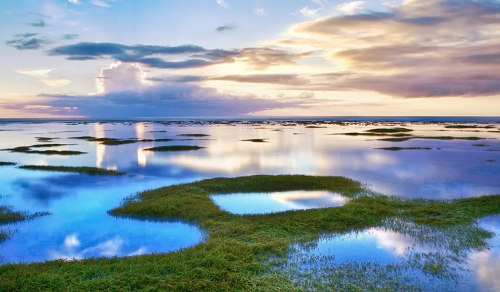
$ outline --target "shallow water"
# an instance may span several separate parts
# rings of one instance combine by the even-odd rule
[[[28,164],[100,167],[128,172],[134,176],[113,177],[21,170],[14,166],[0,166],[0,205],[10,205],[16,210],[49,211],[52,215],[21,223],[8,225],[8,229],[17,229],[10,239],[0,245],[0,254],[4,262],[29,262],[60,258],[78,258],[96,256],[123,256],[143,253],[172,251],[197,244],[204,239],[203,231],[191,223],[180,221],[162,222],[134,219],[117,218],[107,215],[107,211],[119,205],[123,198],[143,190],[214,177],[231,177],[259,174],[297,174],[345,176],[368,184],[372,190],[386,194],[415,198],[450,199],[500,193],[500,151],[485,150],[500,150],[500,133],[493,133],[484,128],[479,131],[446,129],[441,124],[394,124],[414,129],[413,135],[438,136],[476,136],[489,139],[479,141],[457,140],[426,140],[416,139],[398,143],[379,141],[375,137],[334,135],[339,133],[358,132],[388,125],[356,123],[340,125],[329,125],[325,128],[307,128],[303,125],[258,124],[210,125],[169,125],[146,123],[107,123],[69,124],[64,123],[7,123],[0,126],[0,141],[0,149],[38,144],[36,137],[58,137],[51,143],[76,144],[46,149],[65,149],[89,152],[79,156],[53,156],[0,151],[0,160]],[[176,136],[180,134],[209,134],[201,140],[139,143],[111,146],[69,138],[77,136],[91,136],[126,139],[193,138]],[[164,145],[195,145],[207,148],[188,152],[149,152],[142,149]],[[482,263],[491,263],[491,259],[498,258],[498,249],[479,253],[475,258]],[[392,146],[405,147],[431,147],[431,150],[384,151],[376,148]],[[295,209],[319,207],[318,204],[289,198]],[[471,269],[484,275],[483,283],[489,283],[484,266],[471,264]],[[373,252],[353,254],[359,260],[368,259]],[[269,139],[263,143],[252,143],[242,139]],[[500,239],[496,237],[488,241],[497,248]],[[499,219],[490,219],[496,227]],[[486,144],[490,146],[478,147],[473,144]],[[241,211],[252,212],[247,208]]]
[[[341,206],[347,202],[348,198],[338,194],[325,191],[290,191],[286,192],[250,193],[214,194],[209,197],[223,210],[233,214],[243,215],[258,214],[263,214],[281,212],[292,210],[302,210],[318,208],[337,207]]]

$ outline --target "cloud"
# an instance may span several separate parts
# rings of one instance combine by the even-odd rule
[[[305,17],[310,18],[315,18],[319,17],[319,10],[321,10],[321,8],[314,9],[307,7],[309,6],[304,6],[299,12]]]
[[[267,11],[263,8],[256,8],[255,10],[254,8],[254,13],[260,16],[266,16],[268,15]]]
[[[43,45],[51,43],[50,42],[50,41],[40,38],[35,38],[39,34],[33,33],[26,33],[24,34],[20,34],[14,35],[15,39],[6,42],[5,44],[9,46],[13,47],[19,50],[34,50],[43,47]]]
[[[111,5],[104,1],[98,0],[92,0],[88,3],[90,3],[96,6],[108,8],[112,6]]]
[[[39,19],[35,22],[29,24],[32,26],[35,27],[45,27],[46,25],[45,21],[41,19]]]
[[[79,34],[64,34],[62,38],[64,39],[62,40],[74,40],[79,38]]]
[[[145,79],[147,72],[137,64],[124,64],[120,62],[112,64],[108,67],[101,68],[100,74],[96,79],[96,85],[98,93],[106,93],[120,91],[142,89],[152,84]]]
[[[34,13],[30,12],[26,13],[17,13],[10,11],[6,11],[5,14],[8,15],[16,17],[29,17],[34,16],[44,18],[50,18],[50,16],[44,14],[38,13]]]
[[[50,87],[59,87],[67,85],[71,83],[71,81],[67,79],[63,78],[52,78],[48,75],[55,69],[45,69],[43,70],[30,70],[32,71],[17,70],[16,72],[24,75],[31,76],[36,78],[41,82]]]
[[[304,85],[310,82],[296,74],[257,74],[253,75],[227,75],[225,76],[211,77],[207,80],[229,81],[245,83],[261,83],[268,84],[291,85]]]
[[[291,27],[289,33],[293,38],[267,43],[287,48],[308,46],[321,52],[332,67],[332,74],[341,73],[341,77],[325,74],[305,77],[310,83],[299,88],[304,90],[353,91],[371,91],[398,97],[488,96],[500,94],[500,72],[496,68],[500,62],[500,42],[497,35],[500,30],[500,3],[492,0],[462,0],[458,1],[438,0],[417,1],[407,0],[399,5],[392,5],[387,11],[381,12],[365,10],[360,11],[361,2],[344,3],[341,7],[347,14],[336,15],[300,23]]]
[[[297,65],[296,59],[312,56],[312,52],[294,53],[288,53],[286,50],[266,48],[244,48],[232,50],[231,51],[218,49],[209,50],[199,46],[191,45],[186,45],[173,47],[165,46],[140,45],[130,46],[113,43],[93,43],[85,42],[75,44],[57,47],[50,50],[47,53],[52,56],[67,56],[67,60],[88,60],[106,58],[111,58],[117,61],[132,63],[138,63],[157,68],[174,69],[197,68],[227,63],[232,63],[238,61],[246,63],[257,69],[265,69],[271,66],[288,65]],[[170,61],[157,57],[150,57],[153,55],[162,55],[166,57],[175,57],[175,61]],[[186,59],[179,60],[181,57]]]
[[[236,26],[234,25],[229,24],[225,24],[225,25],[217,27],[216,30],[218,32],[223,33],[223,32],[236,29]]]
[[[68,0],[69,2],[74,4],[79,5],[84,4],[79,0]]]
[[[364,1],[355,1],[351,2],[344,3],[337,5],[337,9],[347,14],[353,14],[362,9],[366,2]]]
[[[223,7],[227,9],[229,9],[229,5],[223,0],[216,0],[217,4],[218,4]]]

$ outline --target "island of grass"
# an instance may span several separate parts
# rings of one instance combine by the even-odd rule
[[[378,149],[392,151],[409,150],[430,150],[433,148],[427,147],[384,147],[380,148],[375,148]]]
[[[470,125],[446,125],[445,128],[460,129],[471,129],[479,128],[488,129],[495,128],[495,126],[490,125],[486,126]]]
[[[470,140],[472,141],[489,139],[487,138],[483,138],[471,136],[472,137],[462,137],[442,136],[407,136],[409,137],[404,137],[388,138],[376,139],[380,141],[395,142],[400,142],[407,141],[411,139],[425,139],[444,140]]]
[[[38,142],[51,142],[55,139],[59,139],[60,138],[44,137],[34,137],[36,138]]]
[[[116,176],[125,175],[125,172],[120,172],[115,170],[111,170],[93,167],[81,167],[59,166],[55,166],[33,165],[24,165],[18,167],[22,169],[33,170],[47,171],[62,172],[81,173],[93,175],[107,175]]]
[[[5,149],[12,152],[17,153],[39,154],[50,155],[61,155],[65,156],[76,155],[86,154],[87,152],[68,150],[33,150],[30,148],[39,148],[58,147],[62,146],[73,145],[74,144],[35,144],[37,145],[23,146],[17,147],[9,149]]]
[[[161,146],[149,148],[144,149],[144,151],[166,152],[186,151],[198,150],[206,147],[195,146],[187,145],[173,145],[171,146]]]
[[[474,144],[471,146],[480,147],[487,147],[491,145],[481,144]]]
[[[178,134],[180,135],[176,135],[178,136],[193,137],[206,137],[211,135],[203,134]]]
[[[49,215],[51,214],[47,212],[39,212],[31,214],[28,212],[24,212],[14,211],[9,207],[0,205],[0,225],[16,222],[33,219],[37,217]],[[9,237],[9,231],[0,229],[0,243],[8,239]]]
[[[317,129],[322,128],[328,128],[325,126],[306,126],[305,128]]]
[[[0,166],[12,166],[17,164],[18,163],[10,162],[4,162],[0,161]]]
[[[121,258],[93,258],[75,261],[58,260],[41,263],[6,265],[0,266],[0,291],[106,291],[125,290],[164,291],[302,291],[308,289],[300,282],[293,282],[291,274],[276,269],[277,265],[285,264],[291,245],[301,242],[314,242],[327,233],[342,233],[388,225],[392,218],[396,218],[402,232],[414,225],[422,231],[431,229],[442,230],[443,235],[449,236],[457,256],[470,250],[484,250],[492,234],[477,227],[475,220],[481,217],[500,213],[500,195],[487,196],[449,201],[415,200],[384,196],[370,192],[359,182],[343,177],[323,177],[292,175],[258,175],[249,177],[217,178],[146,191],[138,194],[136,199],[125,200],[123,205],[108,212],[115,216],[149,216],[169,218],[182,218],[196,223],[208,233],[206,241],[181,251],[163,254],[156,253],[145,255]],[[327,190],[351,198],[345,205],[335,208],[314,209],[259,215],[234,215],[219,209],[210,198],[210,194],[228,194],[232,193],[290,191],[295,190]],[[343,277],[337,277],[342,271],[331,270],[329,291],[351,291],[356,282],[344,282]],[[377,290],[386,291],[416,291],[420,287],[401,288],[402,282],[390,280]],[[426,274],[439,274],[447,269],[446,262],[441,266],[431,262],[426,262]],[[354,275],[364,275],[365,264],[348,270]],[[356,291],[374,291],[370,287],[356,286]],[[422,240],[443,240],[442,236],[428,238],[422,235]],[[457,228],[462,232],[445,232]],[[378,274],[384,274],[384,270],[380,269]]]
[[[90,136],[82,136],[80,137],[72,137],[72,139],[87,140],[85,141],[94,142],[99,142],[100,144],[110,146],[114,146],[126,144],[130,144],[144,142],[163,142],[178,141],[201,140],[207,140],[205,139],[171,139],[167,138],[153,139],[128,139],[106,138],[98,138]]]
[[[412,129],[404,128],[378,128],[376,129],[371,129],[366,131],[366,132],[373,133],[397,133],[406,132],[410,132],[414,131]]]
[[[261,139],[257,138],[259,139],[251,139],[239,140],[242,141],[250,142],[259,143],[268,142],[267,140],[269,139],[265,138],[267,139]]]

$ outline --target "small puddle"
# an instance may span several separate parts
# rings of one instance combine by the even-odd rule
[[[233,214],[244,215],[273,213],[294,210],[301,210],[342,206],[350,199],[339,194],[326,191],[289,191],[287,192],[272,192],[250,193],[214,194],[210,196],[214,203],[223,210]]]

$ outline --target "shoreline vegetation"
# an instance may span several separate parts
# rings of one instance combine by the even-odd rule
[[[26,211],[22,212],[13,210],[7,206],[0,205],[0,227],[6,224],[29,220],[42,216],[52,215],[48,212],[42,212],[30,213]],[[0,229],[0,244],[4,241],[9,239],[12,230],[6,229]]]
[[[34,165],[22,165],[22,166],[17,167],[21,169],[43,171],[64,172],[81,173],[93,175],[106,175],[119,176],[127,174],[126,172],[122,172],[114,170],[105,169],[93,167],[80,167],[60,166],[56,166]]]
[[[500,213],[500,195],[495,195],[445,201],[392,197],[372,192],[362,183],[343,177],[306,176],[302,175],[257,175],[245,177],[208,179],[190,183],[176,185],[145,191],[124,200],[121,205],[108,213],[115,216],[146,216],[182,219],[197,223],[208,235],[205,241],[195,246],[171,253],[158,253],[120,258],[93,258],[71,261],[59,260],[28,264],[11,264],[0,266],[0,291],[39,291],[44,289],[54,291],[100,291],[123,290],[166,291],[302,291],[311,287],[321,290],[352,291],[374,291],[366,263],[348,267],[348,274],[365,281],[354,281],[348,277],[308,277],[311,282],[298,281],[294,277],[301,271],[289,269],[294,263],[294,258],[288,258],[294,244],[314,245],[324,234],[343,234],[375,227],[390,228],[406,232],[422,241],[449,248],[455,259],[468,252],[485,250],[488,246],[487,240],[493,236],[490,232],[480,229],[475,223],[479,218]],[[351,199],[342,207],[304,210],[258,215],[234,215],[219,209],[210,198],[210,194],[226,194],[246,192],[270,192],[296,190],[323,190],[337,193]],[[424,272],[428,277],[448,275],[452,258],[426,253],[414,259],[410,266]],[[406,284],[389,277],[387,281],[377,282],[377,288],[386,291],[400,290],[417,291],[419,286],[401,287]],[[371,266],[379,277],[386,277],[384,268]],[[336,270],[329,270],[335,276]],[[428,234],[429,230],[437,232]]]
[[[262,139],[258,138],[260,139],[251,139],[239,140],[242,141],[249,142],[260,143],[269,142],[266,140],[270,140],[266,138],[267,139]]]
[[[0,161],[0,166],[10,166],[17,165],[17,163],[11,162],[6,162]]]
[[[42,148],[59,147],[63,146],[76,145],[74,144],[34,144],[36,145],[27,146],[23,146],[7,149],[3,149],[14,153],[42,154],[49,155],[63,155],[67,156],[72,155],[77,155],[86,154],[87,152],[68,150],[32,150],[32,148]]]
[[[390,151],[410,150],[432,150],[432,148],[428,147],[384,147],[380,148],[375,148],[378,149]]]
[[[213,140],[211,139],[173,139],[169,138],[163,139],[164,138],[156,139],[129,139],[107,138],[98,138],[90,136],[81,136],[79,137],[70,137],[70,139],[74,139],[83,140],[91,142],[98,142],[103,145],[112,146],[127,144],[152,142],[162,142],[181,141],[204,140]],[[192,134],[195,135],[199,135],[197,134]],[[199,136],[194,136],[197,137],[201,137]]]
[[[174,145],[170,146],[162,146],[154,147],[143,149],[143,151],[147,151],[164,152],[169,152],[184,151],[188,151],[204,149],[205,147],[196,146],[186,145]]]

